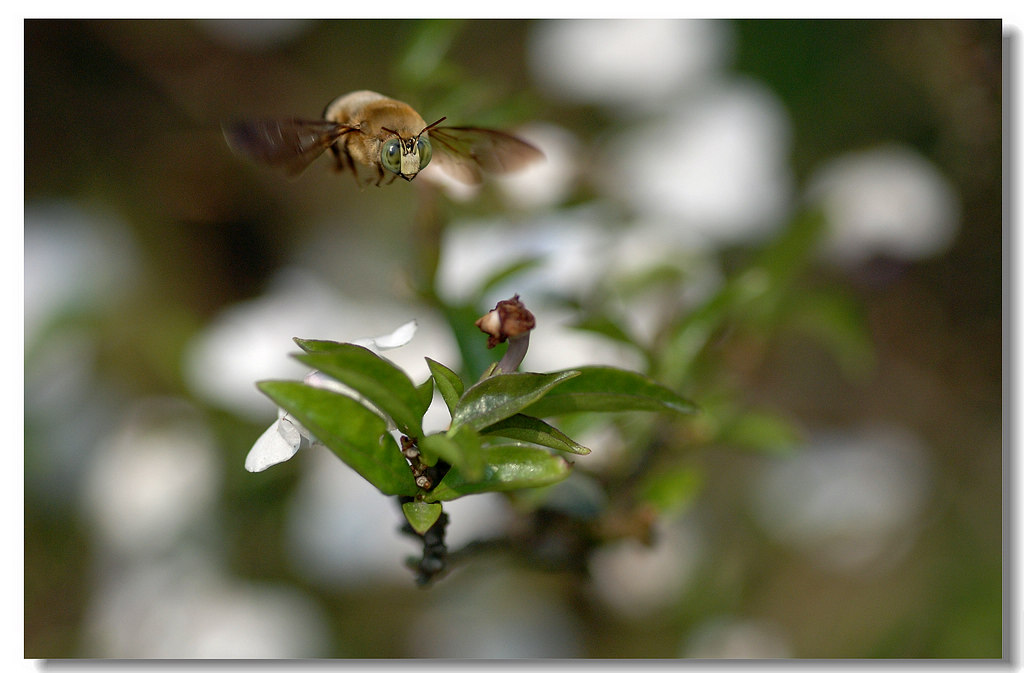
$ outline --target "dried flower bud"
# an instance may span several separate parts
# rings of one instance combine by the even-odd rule
[[[488,335],[488,348],[492,348],[508,339],[515,339],[529,334],[535,325],[535,319],[533,315],[519,299],[517,294],[512,299],[499,301],[494,309],[477,320],[475,324],[480,330]]]
[[[400,438],[401,442],[401,451],[404,456],[411,461],[419,459],[420,452],[414,440],[404,435]]]

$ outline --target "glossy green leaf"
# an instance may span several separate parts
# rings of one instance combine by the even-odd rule
[[[330,352],[338,349],[342,344],[341,342],[326,340],[296,338],[292,339],[302,350],[308,353],[326,352]]]
[[[644,411],[690,413],[696,412],[696,405],[668,388],[639,373],[611,367],[594,366],[577,368],[581,374],[563,383],[523,410],[528,415],[542,417],[574,412],[593,411],[600,412],[623,411]]]
[[[505,491],[546,486],[562,480],[570,474],[571,465],[558,455],[554,455],[543,449],[511,445],[484,449],[485,467],[482,479],[469,479],[459,470],[453,467],[437,486],[426,495],[428,501],[445,501],[476,493],[496,491]]]
[[[436,386],[451,414],[454,414],[454,410],[465,389],[462,379],[453,371],[444,365],[429,358],[425,358]]]
[[[479,434],[470,427],[464,425],[455,427],[449,433],[428,435],[419,441],[418,446],[427,463],[433,465],[438,457],[458,469],[469,479],[474,480],[482,478],[484,473],[484,455]]]
[[[496,435],[534,444],[561,451],[582,455],[591,453],[590,449],[579,444],[556,428],[540,419],[522,414],[516,414],[487,427],[481,432],[485,435]]]
[[[433,399],[434,385],[434,381],[432,377],[428,377],[424,382],[416,387],[416,389],[421,407],[423,410],[423,414],[428,409]]]
[[[260,390],[293,416],[321,442],[353,469],[386,495],[414,495],[418,490],[409,467],[394,440],[387,431],[387,424],[381,417],[357,401],[347,396],[320,388],[312,387],[296,381],[264,381],[257,384]]]
[[[409,523],[416,532],[422,535],[437,521],[442,512],[442,505],[439,503],[430,503],[418,501],[411,501],[402,504],[402,511]]]
[[[421,419],[426,410],[421,395],[405,373],[395,365],[365,348],[353,344],[343,343],[330,350],[295,355],[298,360],[349,386],[394,420],[398,428],[407,435],[418,437],[422,435]]]
[[[551,390],[578,375],[577,371],[570,370],[548,374],[528,373],[511,373],[491,376],[482,380],[468,389],[459,401],[453,414],[453,426],[463,424],[479,430],[511,416],[548,394]]]

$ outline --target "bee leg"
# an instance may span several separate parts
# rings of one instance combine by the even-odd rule
[[[359,174],[347,148],[341,148],[338,143],[329,146],[335,158],[334,171],[341,173],[351,171],[358,188],[363,189],[359,179]]]
[[[398,176],[398,175],[389,171],[385,171],[382,167],[378,166],[377,168],[378,174],[377,180],[374,184],[378,187],[386,186],[392,184]]]
[[[337,143],[330,146],[330,147],[335,159],[335,172],[344,172],[347,170],[355,171],[353,162],[347,148],[341,148]]]

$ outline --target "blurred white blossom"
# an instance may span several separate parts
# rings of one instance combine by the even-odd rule
[[[571,193],[582,167],[590,157],[585,156],[583,146],[571,132],[555,125],[537,123],[515,130],[516,135],[537,147],[544,153],[544,159],[533,163],[518,171],[503,175],[497,175],[493,178],[509,206],[518,209],[531,209],[557,206]]]
[[[600,163],[607,192],[617,195],[642,216],[663,219],[674,224],[674,230],[666,230],[665,246],[690,247],[759,241],[774,233],[785,220],[791,206],[793,186],[789,162],[791,127],[787,112],[774,94],[754,80],[736,79],[713,83],[676,101],[648,123],[620,132],[607,144]]]
[[[521,370],[543,372],[589,365],[605,365],[634,370],[642,369],[645,363],[642,354],[635,348],[592,332],[571,328],[576,317],[574,313],[550,307],[543,310],[544,322],[534,329],[532,346],[524,359]]]
[[[877,255],[886,255],[905,260],[916,260],[943,252],[951,243],[959,227],[960,205],[953,187],[930,162],[909,148],[900,146],[885,146],[846,155],[827,162],[811,178],[807,192],[807,199],[823,208],[830,229],[825,250],[832,258],[845,263],[855,263]]]
[[[359,586],[371,581],[409,585],[413,575],[400,561],[407,556],[419,554],[423,547],[416,540],[399,532],[402,514],[394,498],[384,495],[329,452],[313,452],[302,466],[303,474],[296,493],[288,507],[287,522],[287,553],[295,570],[312,581],[329,586]],[[482,494],[445,503],[444,507],[452,519],[445,538],[449,548],[454,549],[475,538],[496,536],[504,528],[508,515],[503,499],[496,494]]]
[[[687,658],[710,659],[758,659],[791,658],[791,650],[786,639],[779,628],[773,624],[751,619],[714,618],[697,626],[687,640],[680,656]]]
[[[824,435],[812,441],[804,450],[773,462],[760,472],[758,480],[751,492],[751,505],[757,520],[769,535],[809,555],[814,561],[831,570],[850,572],[886,568],[906,551],[914,539],[918,517],[925,506],[932,481],[926,452],[919,439],[906,429],[888,426],[869,426],[856,432]]]
[[[104,548],[132,556],[152,554],[172,549],[184,535],[207,520],[216,503],[220,477],[220,471],[213,439],[208,429],[193,414],[185,403],[172,400],[148,400],[138,404],[119,427],[101,441],[87,470],[84,504]]]
[[[524,370],[547,371],[585,364],[605,364],[628,368],[639,368],[643,364],[641,356],[633,349],[598,335],[573,329],[569,325],[574,316],[562,307],[554,295],[575,297],[584,296],[602,284],[619,264],[617,244],[628,232],[614,229],[606,221],[601,208],[582,208],[541,215],[515,222],[502,218],[486,221],[460,223],[446,231],[438,273],[438,288],[447,301],[465,301],[470,289],[477,287],[493,274],[515,262],[536,259],[537,266],[493,286],[483,298],[486,305],[518,293],[537,318],[530,349],[523,364]]]
[[[641,342],[652,338],[667,317],[705,297],[722,281],[717,264],[698,243],[686,244],[672,221],[656,217],[636,222],[615,222],[607,209],[591,206],[515,219],[506,218],[458,223],[446,230],[438,273],[439,293],[453,303],[467,300],[471,290],[511,263],[537,259],[536,265],[493,286],[483,298],[486,305],[518,293],[538,318],[533,344],[522,366],[532,371],[545,371],[586,364],[605,364],[634,369],[643,368],[644,362],[636,350],[605,337],[569,327],[576,315],[565,309],[559,297],[583,297],[599,291],[609,306],[619,306],[623,321]],[[616,295],[620,287],[655,267],[671,267],[686,280],[681,291],[678,284],[661,286],[626,297]]]
[[[94,583],[83,623],[85,656],[112,658],[285,658],[325,656],[327,639],[321,616],[313,603],[294,589],[254,584],[231,578],[221,559],[218,494],[222,486],[220,464],[212,434],[191,406],[179,400],[151,399],[138,403],[109,437],[99,443],[86,475],[82,509],[96,534],[92,537]]]
[[[108,435],[123,413],[123,391],[101,375],[104,330],[96,328],[109,317],[127,315],[125,306],[146,276],[130,226],[108,211],[75,201],[48,200],[26,202],[24,217],[24,384],[25,422],[33,434],[31,451],[26,445],[25,490],[42,501],[66,504],[78,497],[98,437]]]
[[[413,656],[428,658],[489,659],[566,658],[582,656],[580,625],[561,599],[561,593],[546,590],[528,577],[511,570],[503,564],[493,564],[481,569],[479,560],[474,560],[474,567],[460,573],[457,584],[443,584],[433,589],[429,619],[416,619],[410,625],[409,641]]]
[[[229,577],[208,552],[194,548],[183,548],[172,556],[120,569],[99,582],[97,594],[85,618],[86,656],[118,659],[125,658],[144,659],[311,658],[329,656],[329,638],[322,614],[314,602],[293,588],[243,582]]]
[[[697,567],[703,545],[700,534],[691,520],[683,518],[676,521],[660,520],[656,522],[654,543],[648,547],[635,540],[626,540],[601,547],[591,554],[589,567],[596,595],[614,611],[628,618],[641,618],[676,604]]]
[[[719,260],[714,256],[706,240],[693,240],[683,244],[677,222],[665,217],[658,216],[639,220],[622,227],[613,246],[615,253],[608,265],[609,306],[618,306],[620,315],[640,344],[652,344],[657,335],[664,327],[665,321],[683,313],[706,299],[723,284],[724,278]],[[631,289],[625,295],[622,289],[635,287],[637,278],[648,276],[655,271],[666,271],[674,275],[670,281],[648,285],[641,290]]]
[[[26,444],[24,479],[25,493],[40,502],[68,504],[78,496],[98,439],[109,435],[112,426],[122,414],[124,401],[118,390],[100,377],[97,367],[99,345],[94,335],[84,329],[68,326],[49,334],[43,341],[45,357],[26,357],[24,386],[25,424],[35,435],[30,449]]]
[[[24,324],[26,342],[31,343],[48,323],[67,314],[79,314],[107,310],[127,295],[140,279],[141,273],[136,245],[127,226],[112,215],[71,202],[50,201],[26,203],[24,219]]]
[[[604,261],[609,253],[611,229],[604,222],[604,213],[597,207],[585,207],[572,210],[547,213],[516,221],[506,218],[456,223],[445,231],[437,280],[439,291],[448,301],[463,301],[493,274],[516,262],[536,258],[541,261],[538,266],[495,287],[483,299],[490,305],[517,292],[531,308],[552,290],[571,295],[586,292],[605,272]]]
[[[726,22],[699,20],[584,20],[539,22],[534,28],[529,53],[536,79],[552,96],[605,105],[626,119],[617,125],[598,156],[585,158],[606,194],[617,195],[643,217],[662,217],[676,226],[663,243],[671,247],[717,245],[760,240],[773,233],[786,219],[792,203],[793,181],[788,164],[791,138],[790,119],[779,99],[758,81],[728,75],[725,70],[732,50],[731,26]]]
[[[729,59],[731,52],[731,32],[728,24],[721,21],[689,20],[583,20],[537,21],[527,50],[532,72],[539,85],[555,98],[603,104],[625,117],[656,107],[685,87],[720,69]]]
[[[383,333],[408,320],[412,307],[373,298],[352,297],[339,293],[302,270],[288,269],[280,272],[264,295],[229,307],[223,311],[190,343],[184,358],[186,379],[197,396],[253,420],[265,419],[274,405],[255,388],[255,382],[266,379],[301,377],[305,372],[303,366],[288,355],[297,350],[292,337],[348,341],[367,334]],[[416,382],[424,381],[429,374],[424,355],[457,367],[457,352],[446,330],[438,319],[428,315],[418,319],[416,346],[399,350],[390,358]]]
[[[432,162],[419,173],[419,179],[430,183],[442,189],[447,196],[455,201],[462,202],[470,201],[476,197],[482,188],[482,184],[471,184],[458,179],[446,170],[440,162]]]
[[[302,464],[302,478],[287,508],[286,549],[292,566],[305,577],[322,584],[339,585],[386,581],[395,582],[410,582],[410,573],[401,565],[401,559],[417,551],[411,539],[406,543],[397,531],[401,515],[394,498],[385,496],[330,452],[312,452]]]

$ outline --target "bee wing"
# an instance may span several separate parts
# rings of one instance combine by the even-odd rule
[[[428,134],[434,149],[434,160],[455,179],[468,184],[475,184],[481,181],[483,172],[500,174],[518,170],[535,161],[543,159],[543,153],[535,147],[513,135],[496,130],[468,127],[441,127],[429,129]]]
[[[239,155],[282,170],[291,177],[296,176],[343,135],[357,129],[323,120],[281,119],[266,119],[237,122],[224,125],[223,129],[226,141],[231,149]]]

